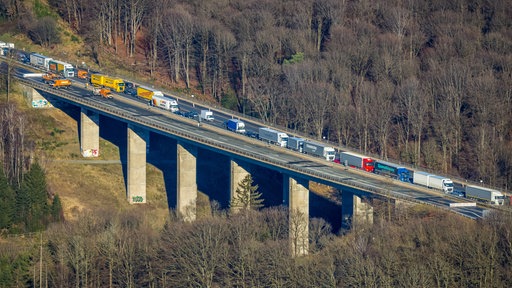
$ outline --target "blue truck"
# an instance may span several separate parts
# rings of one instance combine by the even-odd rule
[[[392,178],[397,179],[403,182],[410,182],[411,175],[410,174],[410,170],[406,168],[396,164],[378,160],[375,163],[374,173],[387,176]]]
[[[245,123],[242,121],[238,119],[229,119],[225,124],[226,128],[231,131],[234,132],[243,134],[246,132],[245,127]]]

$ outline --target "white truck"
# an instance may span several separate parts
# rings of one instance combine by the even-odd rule
[[[47,70],[49,69],[49,62],[54,59],[49,57],[35,53],[31,53],[29,57],[31,65]]]
[[[245,127],[245,123],[242,121],[238,119],[229,119],[225,124],[227,130],[238,133],[243,134],[246,132]]]
[[[452,193],[454,188],[453,181],[448,178],[420,171],[414,171],[413,178],[413,183],[415,184],[442,191],[445,193]]]
[[[336,153],[335,149],[333,147],[318,143],[306,140],[304,143],[303,149],[303,153],[318,156],[324,158],[328,161],[334,161]]]
[[[297,137],[289,137],[287,143],[286,147],[289,149],[300,152],[301,153],[303,152],[303,148],[305,139]]]
[[[208,110],[201,110],[200,112],[199,119],[202,120],[208,121],[210,122],[214,120],[213,113],[212,111]]]
[[[179,107],[177,101],[174,99],[163,96],[155,95],[153,95],[152,98],[152,102],[151,102],[153,106],[157,107],[173,112],[173,113],[179,111]]]
[[[505,196],[500,192],[496,190],[477,186],[472,185],[468,185],[465,189],[466,198],[469,198],[478,200],[489,203],[493,205],[503,205]]]
[[[269,128],[259,128],[258,133],[258,137],[260,140],[267,141],[272,144],[274,144],[282,147],[286,147],[288,138],[288,136],[286,133],[277,131]]]

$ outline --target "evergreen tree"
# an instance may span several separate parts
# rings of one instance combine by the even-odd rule
[[[0,165],[0,200],[1,198],[0,205],[0,229],[8,228],[13,224],[14,220],[14,214],[16,201],[15,197],[15,193],[11,186],[10,186],[2,168],[2,165]]]
[[[58,195],[55,195],[51,207],[51,212],[52,220],[55,221],[62,221],[64,217],[63,216],[62,204]]]
[[[262,207],[263,207],[263,203],[264,199],[260,199],[262,194],[257,191],[259,185],[252,185],[253,182],[251,174],[247,174],[244,178],[238,185],[236,192],[230,204],[231,208],[242,210],[257,210]]]
[[[36,162],[31,167],[29,171],[24,175],[22,183],[17,195],[16,203],[18,211],[18,219],[25,224],[25,229],[28,231],[37,231],[45,228],[50,212],[48,202],[46,181],[44,172],[41,166]]]

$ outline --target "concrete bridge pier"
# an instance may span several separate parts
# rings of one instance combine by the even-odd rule
[[[247,163],[237,159],[231,159],[230,162],[230,205],[233,199],[237,197],[237,190],[241,182],[246,176],[250,174]],[[242,207],[230,207],[231,211],[235,213],[239,211]]]
[[[289,205],[289,237],[291,253],[294,256],[300,256],[308,254],[309,244],[309,181],[304,179],[287,175],[284,175],[283,184],[284,203]]]
[[[99,113],[86,109],[82,107],[80,115],[80,147],[81,153],[83,157],[99,157]]]
[[[146,147],[149,136],[149,132],[141,127],[130,124],[128,126],[127,141],[127,194],[128,200],[130,204],[139,203],[146,203],[146,154],[147,152]]]
[[[30,86],[22,84],[20,84],[22,88],[22,92],[23,96],[27,103],[27,104],[33,108],[52,108],[53,106],[47,99],[40,94],[37,90]]]
[[[368,204],[361,201],[362,199],[358,196],[353,193],[346,191],[342,191],[342,221],[341,226],[346,229],[350,229],[362,225],[369,224],[373,224],[373,207]]]
[[[177,146],[177,204],[176,211],[183,220],[190,222],[196,220],[197,185],[197,181],[196,177],[197,169],[197,147],[193,145],[178,141]]]

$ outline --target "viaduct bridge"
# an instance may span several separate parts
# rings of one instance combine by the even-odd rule
[[[342,226],[348,227],[362,223],[373,223],[373,208],[362,200],[367,197],[382,197],[415,201],[405,196],[413,190],[405,184],[395,183],[389,179],[371,179],[343,168],[339,165],[309,158],[303,154],[294,153],[268,145],[262,142],[188,119],[169,113],[160,113],[143,107],[123,106],[121,99],[100,102],[96,99],[77,96],[52,89],[45,85],[26,79],[19,79],[25,97],[34,100],[46,93],[52,94],[60,100],[80,108],[79,132],[81,153],[83,157],[94,157],[99,155],[100,119],[111,118],[126,124],[126,166],[125,177],[127,201],[134,204],[146,203],[146,166],[148,153],[154,149],[158,150],[158,157],[168,160],[172,173],[176,173],[173,181],[166,187],[170,205],[184,221],[193,221],[196,217],[198,155],[210,151],[224,157],[230,161],[219,161],[218,170],[229,170],[229,199],[235,197],[238,185],[245,176],[256,171],[258,167],[264,167],[278,174],[282,179],[275,184],[282,184],[282,203],[289,207],[289,233],[292,255],[307,255],[308,247],[309,192],[309,181],[320,183],[342,190]],[[219,171],[208,171],[213,174]]]

